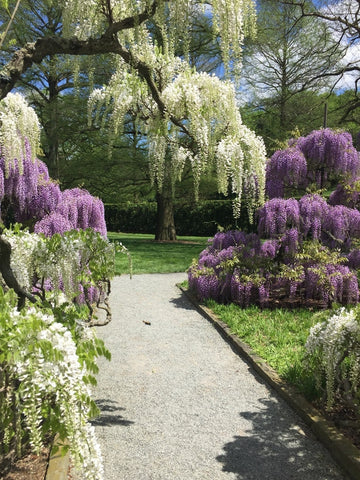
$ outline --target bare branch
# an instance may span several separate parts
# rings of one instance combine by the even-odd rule
[[[34,64],[40,64],[46,56],[59,54],[76,55],[91,55],[113,53],[119,54],[123,57],[125,61],[129,60],[129,55],[127,50],[119,44],[116,38],[116,34],[123,30],[131,28],[147,20],[155,13],[159,0],[156,0],[139,15],[128,17],[118,22],[110,23],[103,35],[98,38],[90,38],[86,40],[80,40],[75,37],[69,39],[56,37],[46,37],[39,39],[33,43],[29,43],[15,52],[9,63],[5,66],[0,74],[0,101],[13,89],[23,73],[29,69]],[[141,65],[139,67],[141,71]]]

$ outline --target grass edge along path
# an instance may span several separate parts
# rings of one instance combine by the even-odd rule
[[[320,412],[299,393],[298,389],[281,378],[275,370],[267,364],[265,360],[255,353],[253,349],[246,343],[242,342],[236,334],[232,333],[232,329],[214,313],[212,309],[203,304],[200,304],[183,283],[178,286],[205,318],[213,324],[219,332],[237,353],[243,357],[256,372],[260,374],[263,379],[274,388],[277,392],[299,415],[312,430],[315,435],[329,451],[332,456],[351,480],[358,480],[360,477],[360,450],[347,438],[338,430],[332,422],[325,419]]]
[[[314,311],[307,308],[289,310],[280,308],[274,309],[262,309],[256,306],[250,306],[246,308],[242,308],[235,304],[221,305],[210,299],[204,304],[229,326],[231,332],[245,342],[278,373],[280,377],[297,388],[309,400],[316,398],[318,394],[314,380],[304,362],[305,352],[305,344],[312,326],[327,319],[333,310]]]

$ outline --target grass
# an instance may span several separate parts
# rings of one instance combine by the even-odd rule
[[[193,259],[198,258],[199,254],[205,247],[207,243],[208,237],[179,236],[177,242],[154,242],[154,235],[145,234],[108,233],[108,237],[110,241],[119,241],[129,250],[132,261],[132,274],[149,273],[164,273],[185,272],[191,264]],[[116,254],[116,275],[129,273],[129,265],[127,256],[123,254]]]
[[[254,306],[244,309],[234,304],[221,305],[212,300],[206,302],[207,306],[225,322],[237,336],[250,346],[259,355],[285,380],[294,385],[310,400],[315,399],[318,395],[313,377],[304,363],[305,349],[305,343],[311,327],[329,316],[329,311],[314,312],[308,309],[287,310],[283,309],[270,310],[266,309],[262,310]]]

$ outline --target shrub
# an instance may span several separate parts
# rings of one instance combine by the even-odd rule
[[[238,228],[250,229],[253,227],[249,223],[246,212],[242,212],[240,218],[235,220],[233,216],[233,208],[231,200],[211,200],[207,201],[200,201],[194,204],[175,202],[174,209],[174,213],[177,235],[208,236],[214,235],[218,231],[219,227],[227,229]],[[156,223],[156,202],[145,202],[135,204],[105,205],[105,215],[107,227],[109,231],[119,231],[133,233],[145,233],[154,234]]]
[[[306,305],[329,306],[334,302],[345,304],[356,304],[359,297],[358,283],[355,273],[343,264],[347,260],[336,251],[332,251],[317,241],[305,241],[299,247],[297,230],[292,229],[280,238],[262,241],[258,235],[235,231],[216,234],[208,246],[200,255],[198,261],[193,263],[188,272],[189,286],[201,300],[211,298],[222,303],[233,302],[245,307],[255,303],[263,307],[283,305],[293,306]]]
[[[337,205],[335,200],[341,197],[339,188],[330,205],[319,193],[308,193],[299,199],[280,198],[296,188],[314,187],[321,188],[335,178],[351,179],[351,193],[356,189],[360,165],[359,154],[352,145],[351,136],[347,133],[324,129],[292,142],[289,148],[275,153],[267,164],[266,179],[267,194],[271,197],[256,213],[258,235],[232,231],[216,235],[206,250],[200,254],[199,261],[194,263],[189,270],[189,284],[201,299],[210,298],[223,302],[231,301],[243,306],[254,304],[265,306],[314,304],[318,306],[330,306],[335,302],[345,305],[358,303],[359,297],[358,281],[354,269],[360,265],[360,212],[345,205]]]

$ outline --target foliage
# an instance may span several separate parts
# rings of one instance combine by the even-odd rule
[[[55,316],[51,310],[37,305],[20,312],[15,307],[16,299],[12,291],[5,294],[0,288],[0,349],[1,407],[0,411],[2,456],[15,444],[20,455],[21,444],[28,439],[34,451],[38,452],[49,434],[59,433],[61,440],[68,439],[70,451],[77,471],[89,479],[99,480],[102,476],[102,466],[99,448],[88,420],[97,410],[90,396],[89,384],[94,382],[93,373],[97,371],[96,358],[100,355],[104,355],[109,359],[110,355],[102,343],[89,329],[85,328],[79,311],[69,304],[63,304],[61,310],[55,310]]]
[[[285,2],[268,0],[262,1],[258,0],[257,5],[258,10],[257,21],[257,36],[245,43],[242,76],[242,85],[245,92],[247,102],[242,111],[248,125],[264,138],[268,154],[283,147],[279,144],[289,138],[296,129],[305,134],[324,124],[324,106],[332,86],[335,82],[336,76],[332,77],[332,73],[340,71],[346,48],[335,40],[331,28],[323,21],[313,17],[302,17],[299,2]],[[331,126],[338,126],[339,115],[337,119],[331,119]]]
[[[308,365],[316,376],[319,389],[325,384],[327,408],[331,411],[335,406],[335,402],[339,402],[354,409],[360,419],[360,409],[359,405],[360,397],[360,334],[359,307],[348,311],[342,308],[324,321],[312,327],[306,343]]]
[[[242,212],[240,218],[235,221],[233,216],[231,200],[200,200],[194,204],[192,203],[174,201],[174,212],[177,231],[178,235],[210,236],[215,234],[218,229],[227,229],[239,226],[250,228],[246,212]],[[139,202],[137,203],[129,202],[116,205],[109,204],[105,204],[105,215],[107,227],[110,231],[114,231],[134,233],[154,233],[154,228],[156,221],[156,206],[155,202]]]

